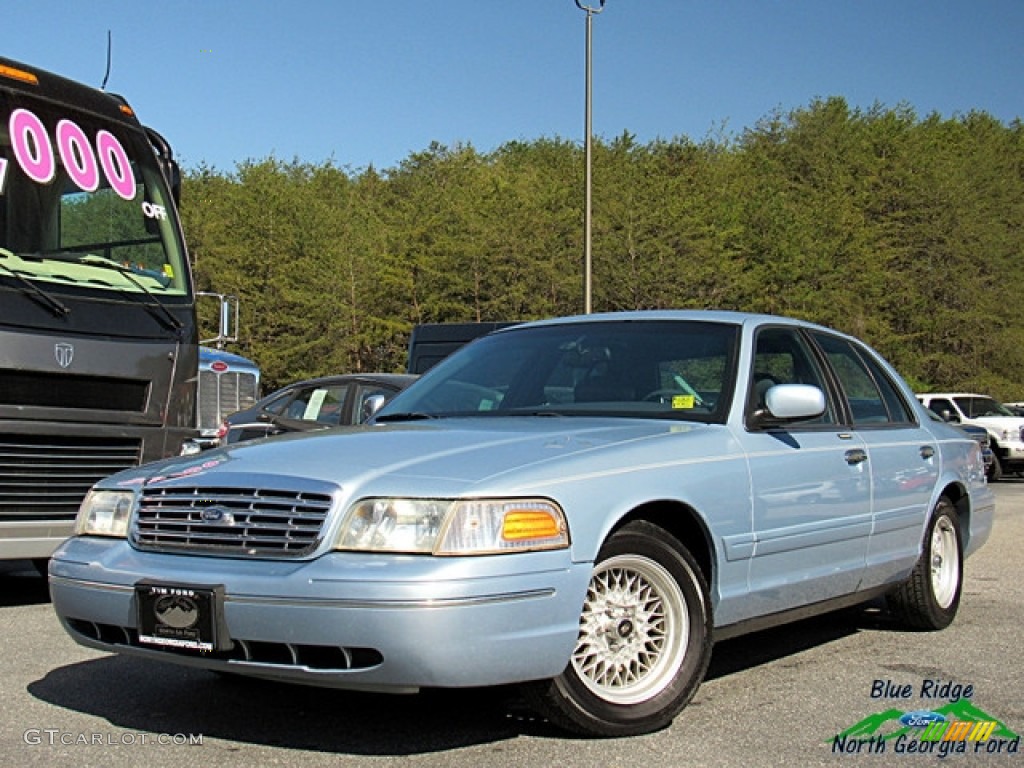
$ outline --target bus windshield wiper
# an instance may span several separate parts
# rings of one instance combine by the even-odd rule
[[[118,272],[148,297],[151,301],[142,303],[151,314],[169,329],[179,333],[185,325],[167,308],[165,304],[136,277],[132,269],[107,258],[93,254],[89,254],[79,259],[79,262],[88,265],[107,269]]]
[[[55,297],[41,288],[18,272],[12,269],[5,264],[0,263],[0,267],[7,274],[15,279],[26,291],[28,295],[51,310],[55,316],[62,317],[70,315],[70,308]],[[0,247],[0,254],[5,258],[13,254],[9,251]]]

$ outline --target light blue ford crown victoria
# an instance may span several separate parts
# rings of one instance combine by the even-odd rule
[[[825,328],[782,318],[721,312],[639,312],[551,320],[503,329],[460,350],[386,405],[371,426],[270,439],[121,472],[97,484],[81,507],[75,535],[56,552],[49,567],[53,606],[71,637],[90,647],[222,671],[343,688],[383,691],[521,683],[526,700],[554,723],[580,733],[605,736],[643,733],[667,725],[696,693],[716,640],[884,595],[895,616],[909,628],[942,629],[954,619],[961,596],[964,557],[985,543],[995,506],[976,442],[927,416],[896,372],[865,345]]]

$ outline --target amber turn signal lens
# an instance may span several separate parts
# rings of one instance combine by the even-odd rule
[[[38,85],[38,77],[33,73],[11,67],[0,65],[0,75],[5,77],[34,85]]]
[[[548,512],[543,510],[521,510],[511,512],[505,515],[502,530],[502,538],[507,541],[517,541],[557,537],[561,535],[559,522]]]

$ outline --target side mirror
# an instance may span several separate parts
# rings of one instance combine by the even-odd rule
[[[813,418],[824,413],[826,406],[825,394],[818,387],[800,384],[780,384],[770,387],[765,394],[765,407],[755,412],[752,419],[752,426],[759,427],[775,426],[790,422]]]
[[[960,423],[960,418],[956,413],[951,411],[947,409],[942,411],[940,415],[945,422],[954,423]]]
[[[387,400],[386,396],[378,393],[369,396],[363,401],[360,416],[360,423],[365,423],[377,413]]]

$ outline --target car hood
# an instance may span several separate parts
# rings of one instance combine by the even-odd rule
[[[182,482],[207,486],[213,484],[233,485],[244,477],[260,476],[260,484],[271,484],[271,477],[314,480],[371,493],[451,494],[472,490],[523,490],[533,483],[563,482],[575,476],[666,460],[657,443],[666,439],[683,440],[672,449],[673,461],[704,457],[710,452],[722,454],[729,432],[724,426],[653,420],[564,417],[509,417],[505,418],[466,418],[336,429],[319,432],[293,434],[222,448],[192,457],[178,457],[120,473],[110,479],[119,485]],[[717,447],[695,438],[704,435],[720,435]]]
[[[1024,427],[1024,417],[992,416],[983,416],[968,419],[965,423],[981,425],[990,428],[1019,430]]]

